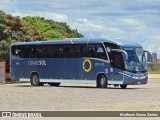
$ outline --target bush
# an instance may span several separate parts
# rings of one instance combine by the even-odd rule
[[[148,72],[151,74],[160,74],[160,62],[151,62],[153,63],[149,63],[148,66]]]

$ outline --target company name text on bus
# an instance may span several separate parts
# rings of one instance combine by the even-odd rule
[[[45,66],[46,65],[46,61],[44,60],[37,60],[39,61],[35,60],[37,61],[28,61],[28,65],[34,65]]]

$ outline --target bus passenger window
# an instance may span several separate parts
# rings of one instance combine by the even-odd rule
[[[14,46],[11,48],[12,54],[13,56],[21,58],[23,57],[22,51],[23,53],[22,48],[23,47],[18,46]]]
[[[96,44],[94,45],[90,45],[89,48],[89,57],[98,58],[103,59],[107,59],[107,56],[104,49],[101,45],[97,44],[99,45]]]
[[[63,51],[64,51],[64,57],[69,58],[75,57],[73,55],[73,47],[71,46],[68,47],[65,47]]]
[[[95,58],[97,58],[97,51],[95,46],[90,46],[89,49],[89,56]]]
[[[97,49],[97,57],[103,59],[107,59],[106,53],[105,53],[104,49],[100,46],[98,46]]]
[[[52,58],[60,58],[64,57],[63,51],[63,47],[61,46],[54,46],[53,48],[52,55],[53,53]]]
[[[81,53],[82,51],[81,55],[82,53],[82,57],[88,57],[88,47],[87,46],[84,46],[80,49],[82,50]]]
[[[74,48],[74,56],[75,58],[88,57],[88,49],[87,45],[79,44],[81,45],[75,45]]]

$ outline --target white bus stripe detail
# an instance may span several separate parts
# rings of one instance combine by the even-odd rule
[[[65,79],[40,79],[40,82],[44,82],[48,83],[55,82],[65,82],[63,83],[68,82],[66,83],[70,82],[73,83],[71,82],[82,83],[95,83],[96,85],[96,80],[79,80]],[[108,84],[123,84],[123,81],[118,81],[108,80]],[[20,78],[20,81],[26,81],[27,82],[31,80],[28,78]]]
[[[118,72],[121,74],[134,79],[144,79],[148,77],[148,75],[142,76],[138,75],[140,76],[133,76],[125,74],[126,73]]]
[[[96,80],[79,80],[65,79],[40,79],[40,82],[75,82],[79,83],[77,82],[84,83],[96,83]]]
[[[121,74],[131,78],[131,76],[121,72],[118,72]]]
[[[25,82],[27,82],[31,80],[28,78],[20,78],[20,81]]]
[[[40,82],[75,82],[79,83],[77,82],[82,83],[96,83],[96,80],[79,80],[65,79],[40,79]],[[31,80],[28,78],[20,78],[20,81],[25,82],[23,81],[27,82]]]
[[[123,84],[123,81],[120,81],[108,80],[108,84]]]
[[[101,61],[103,62],[110,63],[109,60],[106,60],[98,58],[87,57],[83,57],[83,59],[91,59]]]
[[[140,78],[140,79],[144,79],[148,76],[143,76],[141,77]]]

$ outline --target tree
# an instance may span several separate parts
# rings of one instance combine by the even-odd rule
[[[13,16],[9,14],[5,14],[5,12],[1,11],[0,12],[0,60],[7,60],[7,66],[9,66],[9,50],[11,43],[16,42],[25,42],[45,40],[52,40],[61,39],[69,37],[83,37],[83,35],[79,33],[77,32],[79,31],[70,28],[67,24],[67,23],[60,22],[56,22],[52,20],[47,20],[43,17],[39,17],[35,16],[35,17],[28,16],[21,19],[19,16]]]

